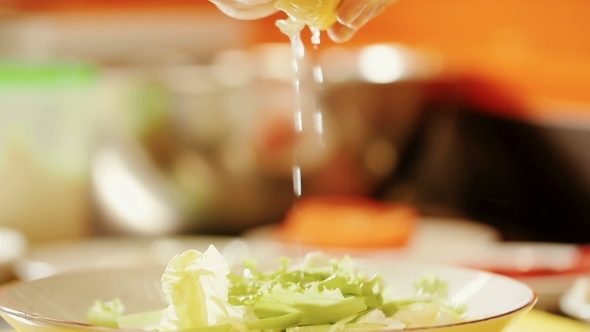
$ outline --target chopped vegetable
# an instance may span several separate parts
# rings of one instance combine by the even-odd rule
[[[228,292],[230,284],[228,277],[230,271],[228,262],[217,250],[214,246],[210,246],[204,254],[192,249],[173,258],[166,268],[161,280],[164,293],[170,305],[164,311],[162,319],[162,329],[166,331],[174,331],[214,325],[243,322],[246,310],[232,305],[228,302]]]
[[[91,324],[92,324],[110,327],[118,327],[117,319],[125,312],[125,308],[119,299],[115,299],[112,301],[103,302],[101,301],[95,301],[94,305],[90,309],[87,314],[87,318]]]
[[[161,279],[168,306],[160,311],[123,315],[124,308],[119,300],[108,302],[96,302],[89,311],[88,318],[92,324],[114,327],[122,327],[148,330],[194,332],[243,332],[252,331],[323,332],[371,330],[402,330],[408,327],[441,325],[463,321],[465,309],[448,301],[448,286],[434,275],[428,274],[414,282],[415,294],[411,297],[399,299],[384,299],[384,284],[379,275],[370,276],[356,269],[351,258],[347,257],[337,260],[318,253],[308,254],[301,265],[295,267],[288,259],[283,259],[276,270],[264,271],[258,268],[255,261],[244,261],[242,273],[231,273],[228,261],[212,246],[203,253],[191,249],[173,258],[165,270]]]
[[[133,314],[119,316],[117,319],[117,327],[123,328],[138,329],[150,330],[158,328],[160,324],[163,314],[162,310],[156,310],[158,311],[144,312]]]

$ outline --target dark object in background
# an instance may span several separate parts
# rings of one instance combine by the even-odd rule
[[[454,211],[468,218],[488,223],[498,228],[506,240],[525,240],[576,243],[590,243],[590,189],[581,169],[590,167],[590,164],[581,165],[565,150],[556,143],[563,138],[571,143],[589,148],[580,150],[586,154],[590,154],[590,128],[586,130],[543,126],[493,115],[512,112],[505,109],[491,111],[469,102],[468,98],[434,98],[425,104],[422,110],[420,123],[410,142],[403,150],[396,173],[376,192],[380,198],[399,199],[394,195],[387,195],[401,185],[410,185],[414,192],[413,201],[427,214],[437,211]]]

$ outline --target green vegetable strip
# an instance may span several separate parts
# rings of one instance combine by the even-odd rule
[[[245,323],[246,326],[251,330],[256,330],[279,329],[283,330],[288,327],[293,326],[300,323],[303,315],[300,313],[294,313],[272,318],[263,319],[251,322]]]
[[[302,313],[303,317],[300,323],[304,325],[323,324],[334,323],[340,320],[354,315],[368,309],[363,298],[348,297],[331,303],[315,303],[311,302],[290,303],[285,299],[288,305],[275,300],[266,299],[262,299],[253,305],[254,311],[258,317],[265,318],[274,316],[278,314],[292,312],[298,312]]]
[[[322,332],[345,331],[364,331],[379,330],[383,329],[387,326],[383,324],[367,323],[349,323],[335,329],[333,325],[321,325],[301,326],[289,328],[288,327],[287,332]]]
[[[87,318],[91,324],[108,327],[118,327],[117,318],[121,316],[124,312],[125,308],[119,299],[114,299],[113,301],[109,301],[103,302],[99,301],[95,301],[94,305],[91,307],[87,314]]]
[[[273,329],[284,330],[297,324],[301,321],[302,315],[301,313],[293,313],[277,317],[262,319],[241,324],[226,324],[187,329],[178,332],[229,332],[232,328],[236,328],[236,325],[244,325],[249,330],[269,330]]]
[[[162,309],[157,311],[145,312],[134,314],[124,315],[120,316],[116,319],[118,327],[122,328],[141,329],[149,329],[158,327],[159,324],[162,317]]]

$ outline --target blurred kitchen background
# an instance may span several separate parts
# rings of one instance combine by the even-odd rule
[[[227,18],[206,0],[5,0],[0,3],[0,225],[22,232],[30,245],[112,235],[164,236],[180,234],[238,235],[264,225],[280,223],[294,202],[291,173],[293,150],[297,141],[292,125],[294,101],[289,40],[273,26],[280,14],[260,21],[239,21]],[[301,154],[304,178],[304,195],[354,195],[415,206],[425,217],[466,219],[495,228],[503,240],[584,244],[590,241],[590,38],[590,2],[583,0],[398,0],[347,44],[334,44],[324,37],[318,51],[318,62],[323,66],[326,85],[323,100],[325,145],[307,144]]]

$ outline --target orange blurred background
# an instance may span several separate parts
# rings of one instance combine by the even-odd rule
[[[590,101],[590,41],[586,36],[590,28],[590,3],[582,0],[513,0],[509,1],[483,0],[474,1],[448,0],[437,2],[426,0],[400,0],[389,7],[387,11],[366,26],[347,46],[380,42],[396,42],[437,55],[443,60],[445,70],[459,76],[477,77],[502,87],[521,102],[528,110],[527,115],[531,121],[589,121],[590,113],[586,104]],[[90,14],[94,17],[118,15],[127,12],[141,13],[158,12],[181,13],[185,15],[191,12],[202,14],[206,12],[220,20],[225,20],[207,0],[130,0],[124,1],[106,0],[80,1],[58,0],[51,1],[11,0],[11,10],[32,13],[63,13],[63,18],[76,17],[82,13]],[[281,14],[264,20],[240,22],[244,30],[248,32],[245,44],[265,42],[285,42],[285,38],[274,26],[274,22]]]

